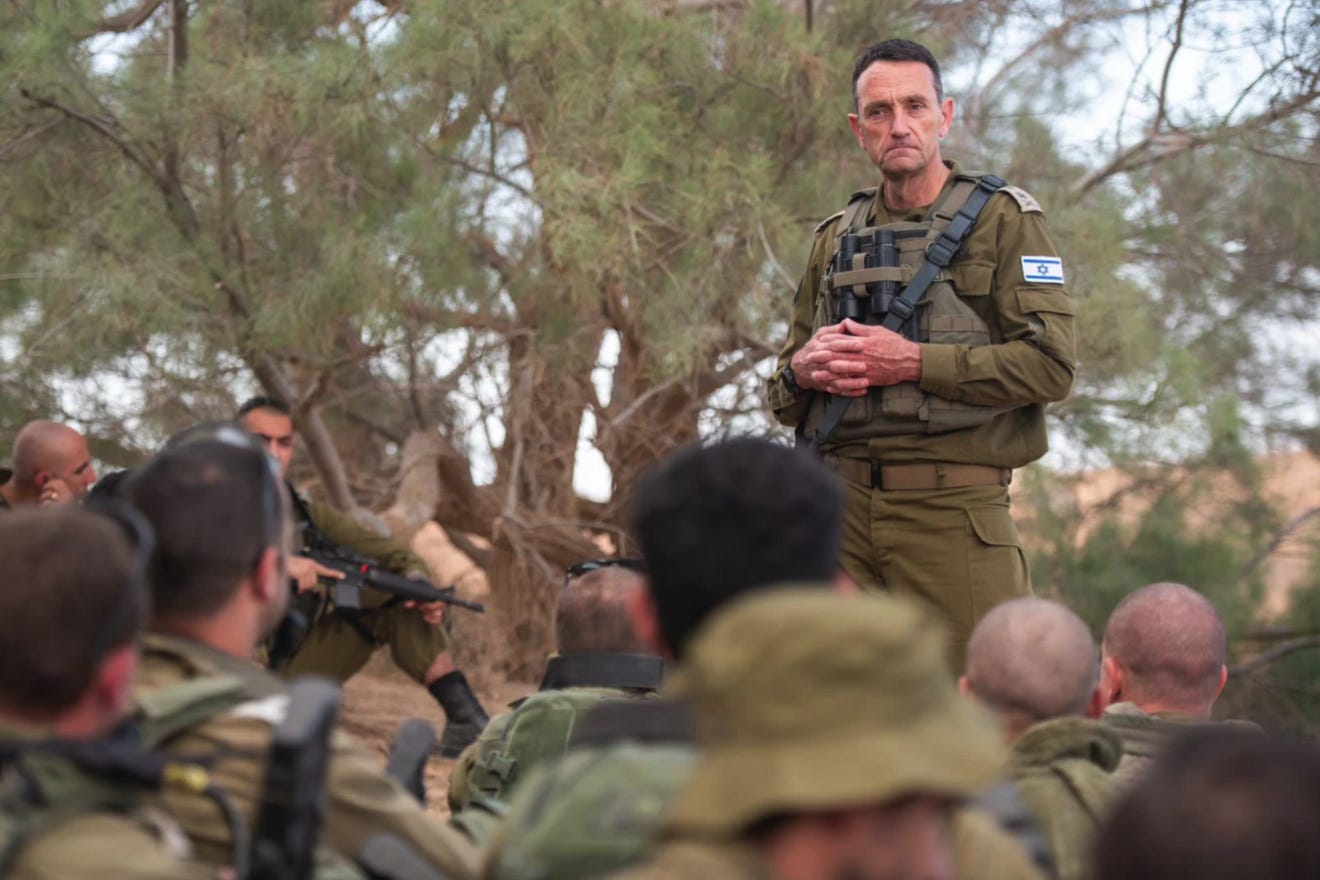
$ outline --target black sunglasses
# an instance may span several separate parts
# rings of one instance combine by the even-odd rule
[[[567,587],[570,582],[592,571],[605,568],[619,567],[639,573],[645,573],[646,570],[644,560],[637,558],[610,557],[585,560],[574,564],[566,569],[563,586]]]

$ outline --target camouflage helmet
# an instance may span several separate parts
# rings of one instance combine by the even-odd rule
[[[1006,754],[990,716],[959,695],[948,665],[944,634],[918,605],[888,596],[844,596],[816,591],[787,590],[738,600],[707,623],[692,642],[674,689],[692,702],[699,729],[700,754],[690,780],[680,791],[667,818],[667,828],[689,834],[732,836],[761,818],[784,812],[805,812],[884,803],[907,794],[925,793],[958,798],[974,794],[992,782],[1005,766]]]

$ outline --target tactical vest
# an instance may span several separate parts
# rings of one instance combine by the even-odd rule
[[[610,746],[573,751],[562,760],[537,770],[519,789],[504,820],[504,829],[489,852],[485,876],[495,880],[575,880],[579,878],[610,876],[638,862],[650,852],[659,833],[664,812],[690,776],[697,752],[688,745],[623,742]]]
[[[204,765],[187,760],[174,760],[158,750],[165,742],[210,717],[233,708],[252,698],[238,678],[231,676],[189,679],[140,698],[133,720],[134,741],[111,747],[98,742],[67,744],[69,754],[36,745],[15,751],[0,774],[0,878],[6,875],[27,842],[70,819],[92,813],[115,813],[127,816],[138,808],[141,794],[164,786],[181,787],[212,798],[218,797]],[[155,815],[158,830],[169,830],[164,839],[185,840],[182,831],[164,816]],[[246,839],[245,830],[235,840]]]
[[[78,761],[49,744],[15,744],[0,764],[0,877],[8,876],[27,844],[67,821],[90,814],[118,814],[155,827],[165,845],[173,841],[174,854],[183,859],[189,852],[181,830],[158,813],[150,823],[139,811],[139,794],[146,785],[133,781],[132,774],[139,769],[113,766],[124,756],[106,753],[98,763],[106,764],[102,771],[87,770]],[[68,744],[82,752],[90,752],[97,743]]]
[[[986,174],[962,171],[930,211],[928,219],[920,222],[895,222],[876,227],[862,227],[879,192],[874,187],[854,194],[842,216],[841,229],[820,287],[812,331],[839,323],[838,292],[870,298],[865,285],[888,281],[896,282],[899,290],[908,285],[926,261],[926,251],[947,228]],[[1012,407],[975,406],[923,392],[915,381],[868,389],[867,395],[853,399],[829,438],[827,445],[868,440],[874,437],[914,433],[936,434],[978,426]],[[916,342],[978,346],[1000,343],[997,332],[958,295],[962,290],[988,294],[992,273],[983,267],[960,264],[956,261],[939,272],[918,302],[915,318],[906,325],[904,335]],[[899,266],[863,268],[860,254],[852,271],[836,272],[834,255],[838,253],[839,237],[845,234],[868,235],[886,230],[894,234]],[[814,394],[802,427],[807,438],[818,436],[831,396],[819,392]]]
[[[212,672],[157,689],[139,698],[133,720],[145,748],[158,749],[167,745],[171,740],[213,717],[273,697],[261,689],[252,687],[238,676]],[[324,849],[318,849],[314,877],[318,880],[362,880],[364,875],[349,861]],[[205,779],[204,769],[198,767],[193,770],[194,779],[179,779],[197,792],[207,793],[200,785]],[[242,846],[249,836],[248,828],[231,828],[235,845]],[[224,806],[221,811],[231,823],[245,823],[243,817],[230,806]],[[208,786],[212,799],[218,795],[214,787]],[[201,756],[204,761],[216,756]]]
[[[497,735],[479,740],[476,746],[476,754],[466,779],[468,801],[481,797],[507,799],[514,785],[536,765],[563,755],[580,715],[606,701],[629,698],[616,689],[604,688],[575,687],[537,692],[519,703],[508,717]]]

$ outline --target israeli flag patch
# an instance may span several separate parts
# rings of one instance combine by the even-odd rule
[[[1048,256],[1023,256],[1021,259],[1024,278],[1026,282],[1064,284],[1064,276],[1061,258]]]

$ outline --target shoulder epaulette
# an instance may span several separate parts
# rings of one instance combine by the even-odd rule
[[[828,217],[815,227],[813,234],[819,236],[832,224],[847,214],[856,203],[873,199],[879,188],[873,187],[857,191],[851,194],[846,208]]]
[[[846,209],[838,212],[828,217],[816,226],[813,231],[813,235],[820,235],[831,224],[843,216]]]
[[[1022,212],[1027,213],[1033,212],[1040,213],[1044,213],[1043,209],[1034,197],[1029,193],[1018,187],[1010,185],[1002,188],[1000,191],[1011,197],[1018,205]]]

